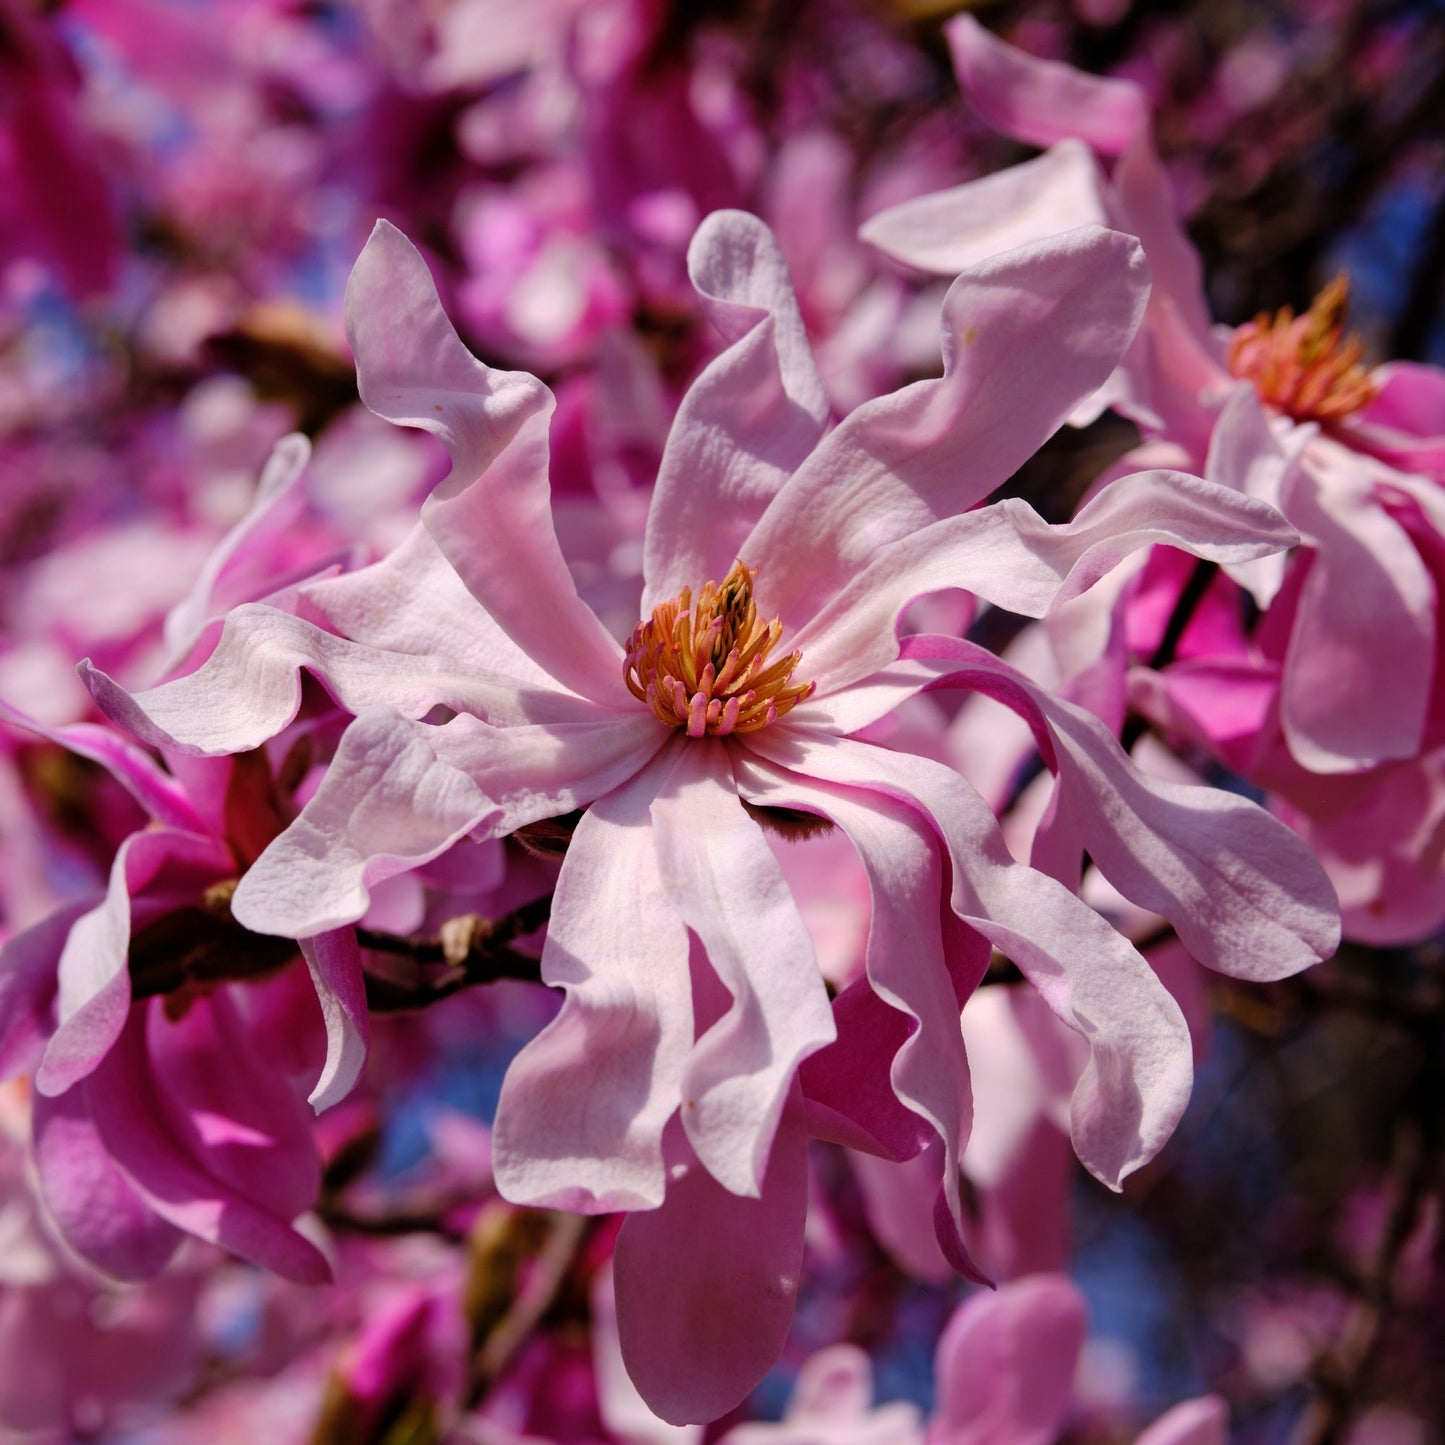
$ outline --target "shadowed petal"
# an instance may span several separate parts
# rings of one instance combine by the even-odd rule
[[[369,1043],[369,1022],[360,954],[354,929],[344,928],[300,940],[300,946],[318,995],[327,1034],[327,1054],[322,1073],[307,1100],[318,1114],[345,1098],[354,1086],[364,1066]]]
[[[722,1187],[694,1156],[678,1123],[667,1130],[667,1196],[660,1208],[628,1214],[618,1238],[614,1266],[619,1334],[624,1362],[643,1399],[656,1414],[672,1424],[712,1421],[740,1402],[776,1362],[788,1335],[801,1271],[807,1196],[807,1152],[801,1100],[795,1087],[778,1125],[759,1198],[741,1198]]]
[[[833,1017],[808,933],[780,868],[762,832],[739,804],[726,744],[700,741],[682,747],[678,764],[654,800],[651,810],[661,881],[669,904],[700,939],[715,973],[732,996],[730,1008],[699,1037],[683,1078],[683,1122],[691,1145],[712,1175],[734,1194],[758,1195],[775,1127],[799,1062],[835,1038]]]

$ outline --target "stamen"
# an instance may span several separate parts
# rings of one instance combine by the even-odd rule
[[[761,622],[752,595],[753,575],[743,562],[736,563],[720,585],[711,581],[699,590],[695,605],[690,587],[682,590],[676,600],[658,605],[650,619],[639,623],[627,645],[624,675],[629,690],[668,726],[685,729],[690,737],[741,735],[767,726],[813,693],[815,684],[790,681],[802,654],[794,652],[769,663],[769,654],[782,635],[781,621]]]
[[[1272,318],[1265,312],[1237,330],[1226,355],[1230,373],[1253,384],[1262,401],[1298,421],[1336,422],[1367,405],[1380,391],[1372,370],[1361,363],[1364,347],[1358,335],[1343,332],[1349,292],[1349,277],[1342,272],[1318,295],[1307,313],[1297,318],[1290,307],[1281,308]]]

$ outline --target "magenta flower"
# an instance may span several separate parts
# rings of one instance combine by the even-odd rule
[[[580,810],[556,891],[541,973],[567,996],[560,1012],[508,1070],[495,1127],[498,1187],[512,1201],[592,1212],[629,1210],[617,1247],[618,1318],[627,1364],[649,1405],[671,1421],[715,1418],[750,1390],[782,1349],[801,1266],[808,1131],[901,1157],[939,1136],[946,1159],[936,1223],[949,1260],[976,1275],[959,1233],[958,1153],[969,1130],[970,1095],[957,1011],[999,947],[1091,1049],[1071,1106],[1074,1144],[1085,1165],[1112,1187],[1162,1146],[1188,1099],[1189,1038],[1178,1008],[1134,949],[1058,880],[1011,859],[989,806],[948,767],[853,737],[920,689],[959,679],[1019,705],[1059,774],[1057,868],[1066,875],[1071,842],[1179,925],[1204,958],[1243,974],[1279,976],[1334,947],[1334,902],[1319,869],[1293,835],[1243,799],[1144,780],[1101,726],[964,643],[899,646],[897,618],[916,595],[955,586],[1032,616],[1084,588],[1131,550],[1158,540],[1219,561],[1241,561],[1289,546],[1294,534],[1263,504],[1175,472],[1124,480],[1067,527],[1049,528],[1020,502],[977,507],[1111,372],[1131,340],[1148,290],[1136,242],[1095,227],[994,259],[958,278],[944,303],[944,375],[861,405],[833,430],[777,246],[756,219],[725,211],[699,228],[689,261],[707,310],[730,344],[686,394],[665,452],[645,536],[642,619],[624,648],[577,595],[549,516],[547,435],[553,397],[534,377],[489,369],[467,353],[445,317],[422,259],[397,230],[379,223],[351,278],[347,318],[364,401],[383,416],[436,433],[454,464],[410,539],[374,568],[299,588],[295,613],[255,604],[234,610],[213,656],[199,671],[133,698],[91,671],[96,698],[143,736],[213,753],[254,747],[296,715],[304,667],[354,716],[318,793],[240,882],[233,909],[248,928],[306,938],[359,919],[377,882],[430,860],[463,836],[496,836]],[[866,982],[831,1006],[801,917],[765,835],[832,824],[848,835],[873,892]]]

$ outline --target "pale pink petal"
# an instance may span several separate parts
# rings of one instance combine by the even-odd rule
[[[1417,754],[1421,746],[1435,654],[1435,594],[1430,575],[1404,528],[1377,502],[1372,475],[1341,447],[1320,445],[1312,449],[1300,482],[1287,498],[1288,513],[1316,549],[1303,589],[1284,664],[1280,720],[1293,757],[1310,770],[1322,773],[1345,772]]]
[[[169,1128],[165,1083],[154,1074],[147,1050],[144,1010],[137,1010],[120,1039],[84,1088],[104,1148],[144,1203],[179,1229],[221,1246],[289,1279],[312,1285],[330,1280],[330,1269],[321,1253],[285,1220],[277,1217],[205,1167],[205,1158],[196,1156]]]
[[[955,1268],[977,1281],[984,1278],[962,1244],[963,1216],[958,1163],[972,1123],[973,1101],[959,1018],[960,1007],[944,949],[937,913],[944,894],[942,862],[930,829],[913,809],[876,790],[865,792],[829,787],[773,769],[760,761],[738,762],[739,785],[749,801],[818,812],[834,821],[847,833],[868,875],[871,911],[866,963],[869,983],[884,1001],[911,1020],[910,1034],[891,1061],[890,1080],[897,1097],[930,1125],[944,1143],[942,1186],[950,1224],[939,1243]]]
[[[1084,228],[980,263],[957,277],[944,301],[944,377],[917,383],[859,406],[822,442],[778,494],[739,553],[757,572],[758,606],[796,630],[824,606],[879,549],[974,505],[1011,475],[1065,419],[1075,404],[1102,383],[1118,362],[1136,329],[1147,294],[1147,270],[1136,242],[1115,232]]]
[[[362,917],[370,903],[370,886],[431,861],[466,834],[486,829],[496,836],[528,823],[570,812],[631,777],[671,736],[650,714],[601,714],[602,720],[496,729],[465,713],[435,726],[379,709],[363,711],[346,731],[324,780],[298,818],[265,850],[242,879],[231,904],[238,920],[254,930],[301,938],[341,927]]]
[[[752,749],[800,776],[884,793],[915,808],[934,823],[948,848],[953,870],[953,907],[956,914],[1013,960],[1061,1020],[1084,1035],[1090,1045],[1090,1061],[1074,1091],[1071,1114],[1074,1147],[1084,1165],[1111,1188],[1154,1155],[1170,1136],[1187,1103],[1193,1078],[1189,1033],[1176,1004],[1132,946],[1060,883],[1012,860],[990,808],[958,774],[934,761],[848,740],[814,738],[781,723],[750,737]]]
[[[931,1284],[945,1285],[956,1273],[939,1246],[934,1225],[934,1212],[941,1170],[941,1142],[936,1142],[931,1148],[910,1159],[899,1162],[865,1153],[851,1153],[848,1159],[861,1196],[864,1212],[874,1239],[907,1274]]]
[[[1280,552],[1298,541],[1298,534],[1273,507],[1197,477],[1170,470],[1152,470],[1117,479],[1091,499],[1068,524],[1049,526],[1023,500],[1011,499],[938,522],[880,551],[790,642],[804,654],[800,672],[818,683],[818,701],[888,665],[897,655],[896,622],[910,601],[930,591],[961,587],[1008,611],[1039,618],[1085,591],[1137,549],[1160,543],[1219,563],[1241,563]],[[852,731],[858,724],[829,709],[840,731]]]
[[[692,1148],[718,1181],[734,1193],[757,1197],[776,1125],[799,1063],[835,1038],[832,1013],[808,932],[776,859],[761,830],[739,803],[727,746],[719,740],[691,740],[679,750],[678,762],[650,807],[660,876],[669,905],[700,940],[713,971],[731,996],[731,1003],[717,1021],[706,1020],[682,1079],[682,1119]]]
[[[976,1294],[954,1313],[940,1340],[935,1359],[937,1403],[930,1430],[930,1445],[1054,1445],[1071,1410],[1074,1377],[1087,1330],[1087,1311],[1082,1295],[1065,1276],[1042,1274],[1007,1283],[994,1294]]]
[[[1228,1445],[1228,1408],[1224,1399],[1215,1395],[1208,1395],[1176,1405],[1142,1433],[1135,1445]]]
[[[566,990],[562,1011],[514,1059],[503,1082],[492,1142],[498,1189],[513,1202],[588,1212],[656,1208],[668,1187],[662,1153],[662,1129],[678,1107],[683,1072],[694,1043],[688,933],[664,894],[648,809],[673,760],[666,755],[629,783],[594,803],[583,816],[568,848],[556,891],[541,965],[544,982]]]
[[[745,1199],[724,1189],[694,1157],[679,1124],[667,1131],[667,1198],[660,1208],[628,1214],[618,1238],[614,1266],[620,1343],[629,1374],[652,1411],[673,1424],[711,1421],[739,1403],[779,1359],[791,1321],[801,1272],[807,1196],[807,1150],[801,1103],[795,1091],[778,1124],[761,1196]]]
[[[452,472],[423,507],[423,520],[467,587],[519,646],[562,683],[585,696],[616,704],[625,699],[621,649],[579,597],[556,540],[551,514],[548,472],[548,431],[554,403],[550,391],[532,375],[490,369],[467,351],[444,312],[425,262],[414,246],[391,224],[379,220],[352,273],[346,295],[347,333],[356,360],[362,401],[390,422],[427,429],[441,440],[452,460]]]
[[[1048,146],[1067,137],[1079,137],[1102,155],[1117,156],[1150,129],[1150,111],[1142,89],[1131,81],[1087,75],[1063,63],[1040,59],[995,38],[971,15],[959,15],[944,28],[961,86],[970,102],[993,128],[1032,145]]]
[[[327,1053],[322,1073],[307,1100],[318,1114],[344,1099],[354,1086],[364,1066],[369,1044],[369,1021],[360,954],[354,929],[344,928],[300,940],[300,946],[318,996],[327,1033]]]
[[[225,845],[214,839],[172,829],[158,829],[132,835],[123,842],[113,863],[105,901],[75,922],[58,961],[58,1028],[49,1043],[35,1081],[38,1092],[57,1095],[94,1070],[123,1027],[131,1005],[128,959],[132,925],[132,901],[142,889],[153,888],[172,894],[177,902],[195,902],[208,885],[231,874],[234,864]]]
[[[1405,471],[1427,474],[1438,481],[1445,480],[1445,369],[1411,362],[1390,362],[1374,370],[1374,378],[1381,388],[1373,402],[1360,413],[1345,435],[1360,442],[1362,450],[1370,451]]]
[[[207,623],[225,614],[226,606],[213,600],[216,588],[227,566],[268,526],[276,526],[278,510],[304,472],[312,451],[309,440],[298,432],[278,440],[262,471],[250,509],[211,552],[189,593],[165,616],[164,639],[172,660],[179,661],[200,637]]]
[[[1086,849],[1105,877],[1129,900],[1169,920],[1194,958],[1223,973],[1262,981],[1286,977],[1333,954],[1339,939],[1338,906],[1330,883],[1310,849],[1289,829],[1252,802],[1224,789],[1178,783],[1146,775],[1133,765],[1108,729],[1089,712],[1046,691],[982,648],[956,639],[931,638],[912,641],[906,651],[959,665],[949,684],[976,687],[1015,707],[1041,737],[1045,763],[1058,774],[1053,819],[1035,845],[1034,863],[1073,885]]]
[[[690,272],[708,315],[730,344],[688,388],[668,438],[648,518],[643,567],[647,585],[640,615],[644,616],[683,589],[723,578],[738,555],[738,549],[767,504],[820,439],[829,411],[784,261],[772,234],[761,221],[741,211],[722,211],[705,218],[688,250]]]
[[[951,188],[903,202],[871,217],[860,229],[859,236],[890,257],[927,272],[951,276],[989,256],[1084,225],[1112,226],[1101,170],[1088,147],[1070,137],[1036,158]]]
[[[38,1094],[34,1097],[32,1123],[34,1156],[42,1198],[68,1244],[97,1268],[120,1280],[150,1279],[165,1266],[181,1242],[184,1234],[146,1205],[113,1162],[94,1125],[88,1102],[89,1083],[83,1082],[54,1098]]]

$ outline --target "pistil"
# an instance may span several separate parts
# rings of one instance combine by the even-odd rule
[[[684,729],[690,737],[741,735],[766,727],[814,692],[814,683],[794,683],[791,678],[802,654],[794,651],[769,663],[769,655],[781,636],[782,622],[760,620],[753,596],[753,573],[739,560],[720,584],[710,581],[701,588],[694,603],[691,588],[684,588],[675,600],[660,605],[634,631],[625,650],[624,678],[632,694],[649,705],[663,724]]]

